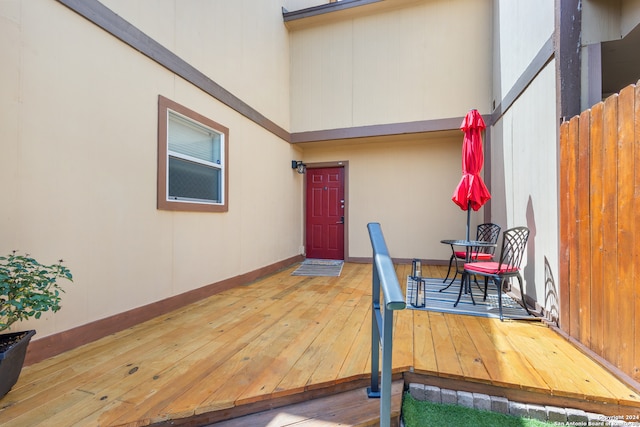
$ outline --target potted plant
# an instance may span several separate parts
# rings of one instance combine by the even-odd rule
[[[44,312],[51,311],[55,312],[60,309],[61,295],[64,291],[59,285],[58,280],[63,278],[72,282],[72,275],[68,268],[62,265],[62,259],[57,264],[49,265],[42,264],[27,254],[21,255],[14,251],[7,256],[0,256],[0,398],[7,394],[17,381],[25,358],[27,346],[35,332],[34,330],[9,333],[1,333],[16,322],[34,317],[38,320]]]

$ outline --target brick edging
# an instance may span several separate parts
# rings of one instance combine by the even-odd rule
[[[414,399],[436,403],[458,405],[474,409],[489,411],[521,417],[525,417],[548,422],[558,425],[577,426],[614,426],[618,427],[636,425],[640,424],[626,423],[622,420],[600,414],[592,413],[578,409],[547,406],[510,401],[504,397],[492,396],[485,394],[451,390],[429,385],[417,383],[409,383],[409,393]]]

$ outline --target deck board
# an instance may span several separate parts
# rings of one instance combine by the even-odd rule
[[[84,346],[24,368],[16,387],[0,402],[0,424],[8,426],[127,425],[146,425],[203,416],[213,420],[223,419],[245,407],[266,408],[275,402],[279,405],[331,391],[348,390],[351,383],[360,385],[370,376],[371,350],[371,265],[346,263],[339,278],[291,276],[294,266],[243,286],[239,286]],[[618,414],[621,404],[640,414],[640,396],[539,321],[509,321],[406,309],[394,315],[394,373],[410,372],[443,381],[467,382],[477,387],[491,387],[535,394],[537,401],[558,397],[607,404]],[[443,277],[447,268],[423,265],[423,276]],[[397,265],[396,272],[403,288],[411,265]]]
[[[469,332],[466,327],[465,320],[466,316],[446,316],[447,326],[451,332],[459,363],[462,369],[463,373],[465,379],[473,381],[485,382],[490,383],[490,377],[486,368],[482,362],[482,357],[475,345]]]
[[[437,363],[434,343],[430,319],[429,312],[425,311],[413,311],[414,323],[414,369],[419,372],[423,372],[427,374],[437,375]]]
[[[514,346],[509,338],[510,328],[513,322],[491,322],[492,319],[476,318],[476,320],[480,325],[491,342],[494,349],[488,353],[483,354],[486,356],[495,356],[492,377],[495,384],[499,384],[503,386],[508,386],[519,385],[520,389],[535,391],[543,390],[552,392],[554,391],[544,380],[539,371],[549,367],[530,363],[526,356],[521,350]],[[555,366],[560,371],[561,363]],[[532,333],[538,333],[538,330],[532,330]],[[480,338],[484,338],[481,333]],[[531,327],[537,328],[537,325]]]
[[[537,372],[555,393],[564,393],[568,396],[585,399],[589,393],[586,388],[594,389],[594,393],[604,398],[608,397],[608,391],[603,388],[597,389],[598,384],[585,382],[584,378],[589,375],[583,371],[584,367],[577,364],[562,352],[556,350],[552,342],[547,342],[545,335],[527,334],[516,326],[512,328],[508,338],[515,348],[520,349],[530,364],[535,363]],[[558,363],[562,368],[562,375],[559,375],[557,368]]]
[[[455,337],[452,336],[447,324],[446,319],[447,315],[443,313],[430,312],[429,315],[432,337],[434,344],[434,349],[436,357],[438,375],[442,377],[463,378],[464,374],[462,367],[460,364],[454,342]]]

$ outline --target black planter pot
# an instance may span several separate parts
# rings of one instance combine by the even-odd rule
[[[6,340],[15,340],[16,337],[23,336],[5,350],[0,352],[0,399],[6,395],[17,381],[19,377],[25,358],[27,347],[32,337],[36,332],[35,330],[25,331],[0,335],[0,344]]]

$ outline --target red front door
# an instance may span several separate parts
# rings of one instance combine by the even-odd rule
[[[344,168],[340,167],[328,168],[307,169],[306,190],[306,258],[344,260]]]

